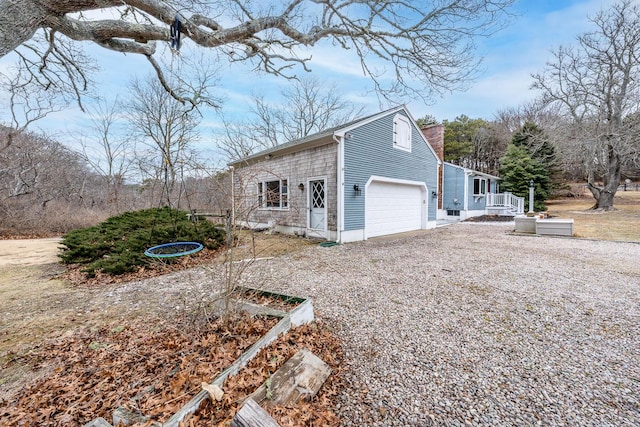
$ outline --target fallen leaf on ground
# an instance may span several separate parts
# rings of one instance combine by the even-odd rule
[[[202,382],[202,388],[208,392],[210,397],[212,400],[221,401],[223,397],[224,393],[222,389],[220,389],[220,387],[216,385],[215,384],[211,385],[205,382]]]

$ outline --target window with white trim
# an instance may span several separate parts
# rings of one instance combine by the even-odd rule
[[[474,178],[473,187],[473,195],[476,196],[482,196],[486,195],[487,191],[486,192],[487,183],[486,179],[477,177]]]
[[[258,206],[262,208],[282,209],[286,209],[289,207],[288,200],[288,182],[285,178],[281,180],[277,180],[265,181],[258,183]]]
[[[412,135],[410,122],[408,118],[400,114],[396,114],[393,121],[393,144],[394,148],[397,148],[402,150],[411,152],[411,135]]]

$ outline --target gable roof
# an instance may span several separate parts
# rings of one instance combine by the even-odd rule
[[[466,173],[469,174],[476,176],[479,176],[491,179],[498,180],[499,180],[503,179],[497,176],[485,173],[467,168],[448,162],[444,162],[445,165],[456,168],[461,169]]]
[[[334,142],[333,135],[344,136],[348,131],[376,120],[381,117],[403,110],[408,116],[416,128],[415,121],[404,105],[401,105],[342,124],[302,138],[290,141],[245,157],[228,163],[231,166],[243,163],[251,163],[271,155],[295,152]],[[429,148],[437,158],[437,155],[420,130],[418,129],[419,133],[422,137]]]

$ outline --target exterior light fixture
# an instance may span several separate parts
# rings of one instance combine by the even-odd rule
[[[361,194],[361,190],[358,184],[354,184],[353,187],[354,193],[356,196],[360,196]]]
[[[301,191],[304,191],[304,187],[305,188],[303,183],[301,183],[298,185],[298,189]]]

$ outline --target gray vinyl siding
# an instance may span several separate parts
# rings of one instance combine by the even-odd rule
[[[487,192],[496,193],[497,178],[491,179],[483,175],[473,175],[473,171],[451,164],[445,162],[443,173],[443,210],[464,210],[464,202],[466,196],[467,206],[467,210],[471,211],[476,210],[484,210],[486,206],[486,196],[480,198],[476,201],[473,193],[475,177],[484,178],[487,183]],[[468,185],[467,190],[469,194],[464,193],[465,178]],[[455,203],[456,198],[459,203]]]
[[[443,206],[442,204],[444,210],[464,210],[464,199],[465,195],[464,190],[464,186],[465,174],[463,169],[445,163],[443,171]]]
[[[344,230],[351,230],[364,229],[364,219],[365,185],[372,175],[405,180],[418,181],[426,183],[428,190],[428,221],[436,221],[437,199],[431,197],[431,191],[437,191],[437,159],[431,150],[424,141],[418,129],[412,125],[412,152],[407,152],[393,147],[393,118],[397,112],[393,112],[388,115],[349,131],[344,144]],[[355,195],[353,188],[355,183],[363,190],[360,196]]]

